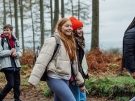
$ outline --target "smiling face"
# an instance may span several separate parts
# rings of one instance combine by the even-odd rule
[[[12,25],[8,24],[6,24],[3,28],[3,34],[9,38],[11,38],[12,31],[13,29]]]
[[[10,30],[11,29],[7,27],[7,29],[6,27],[3,31],[3,33],[5,36],[9,36],[10,38],[12,31]]]
[[[76,30],[78,36],[81,37],[83,36],[83,28],[81,27]]]
[[[62,26],[62,30],[61,30],[63,34],[64,32],[64,34],[69,36],[73,34],[72,33],[73,28],[72,30],[72,25],[70,21],[69,20],[63,24]]]

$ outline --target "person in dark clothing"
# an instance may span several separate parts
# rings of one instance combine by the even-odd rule
[[[86,60],[84,49],[85,45],[84,35],[83,32],[83,28],[82,30],[83,26],[83,23],[74,17],[70,17],[71,22],[72,24],[73,32],[76,43],[76,47],[77,51],[76,49],[77,54],[78,64],[78,69],[84,79],[87,79],[88,77],[88,66]],[[75,84],[75,80],[73,79],[71,79],[71,81],[69,85],[69,86],[73,93],[76,99],[76,101],[86,101],[86,92],[81,90],[82,89],[78,89],[80,88]]]
[[[135,77],[135,17],[129,26],[126,30],[124,34],[123,41],[123,67],[124,67],[130,72],[134,79]]]
[[[13,27],[9,24],[8,24],[3,27],[3,32],[0,36],[0,62],[1,66],[0,67],[0,71],[4,73],[7,81],[7,83],[0,93],[0,101],[4,101],[3,100],[5,97],[11,90],[13,87],[14,94],[14,98],[15,100],[13,101],[21,101],[20,98],[20,67],[21,67],[20,63],[19,58],[22,54],[22,53],[19,47],[19,44],[16,38],[12,35]]]
[[[126,30],[124,34],[123,41],[123,56],[122,63],[122,67],[124,67],[130,72],[131,76],[135,79],[135,17],[134,17],[133,21],[132,21]],[[135,97],[134,97],[129,101],[135,101]]]

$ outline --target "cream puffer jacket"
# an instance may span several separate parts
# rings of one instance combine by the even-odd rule
[[[28,82],[31,83],[31,84],[36,86],[39,82],[45,70],[48,63],[52,56],[55,49],[56,43],[56,39],[53,37],[49,38],[45,41],[45,42],[41,50],[36,62],[29,79]],[[69,57],[65,49],[63,42],[60,39],[60,44],[59,51],[54,59],[49,63],[48,67],[48,71],[50,71],[55,74],[59,76],[61,79],[65,79],[65,77],[69,79],[66,80],[69,80],[71,76],[71,65]],[[84,80],[82,76],[78,70],[78,65],[77,61],[74,61],[73,68],[74,73],[76,76],[76,83],[79,85],[77,86],[84,84]]]

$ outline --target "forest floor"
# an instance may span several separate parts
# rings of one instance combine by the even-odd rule
[[[26,86],[22,85],[21,86],[21,96],[20,97],[22,101],[53,101],[53,97],[45,97],[42,90],[39,88],[33,89],[30,87],[28,86],[30,85],[24,85]],[[107,98],[103,98],[95,97],[91,96],[93,97],[87,96],[87,101],[113,101],[111,100],[107,100]],[[6,97],[4,100],[5,101],[14,101],[13,96],[13,91],[11,91]],[[0,76],[0,82],[1,80],[0,85],[0,90],[4,87],[5,83],[6,83],[2,76],[4,75]]]
[[[90,52],[88,52],[87,57],[87,61],[89,66],[90,74],[94,74],[96,76],[102,76],[102,73],[109,72],[109,74],[118,72],[119,69],[120,71],[121,59],[121,55],[119,54],[112,54],[102,53],[102,52],[98,50],[94,50]],[[43,92],[43,88],[41,91],[40,87],[39,87],[35,89],[31,89],[33,88],[29,87],[27,80],[31,72],[33,62],[34,56],[31,51],[26,51],[28,52],[24,53],[22,58],[21,59],[21,64],[24,64],[21,73],[21,100],[24,101],[53,101],[53,97],[49,98],[45,97]],[[114,101],[112,100],[107,100],[107,98],[101,97],[103,98],[92,96],[87,96],[87,101]],[[0,73],[0,91],[3,88],[6,82],[5,83],[5,79],[2,73]],[[4,101],[14,101],[13,96],[13,91],[11,91],[6,97]]]

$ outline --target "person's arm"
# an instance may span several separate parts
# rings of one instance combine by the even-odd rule
[[[1,58],[5,57],[10,56],[13,51],[9,49],[4,49],[3,51],[3,47],[1,42],[2,40],[0,37],[0,56]]]
[[[77,75],[76,76],[76,82],[79,87],[83,87],[84,85],[84,80],[80,72],[78,71]]]
[[[15,47],[16,51],[12,54],[14,57],[18,58],[22,56],[22,48],[21,50],[19,42],[20,41],[16,40]]]
[[[78,74],[76,76],[76,82],[79,87],[81,92],[87,92],[88,93],[87,89],[86,89],[84,80],[80,72],[78,72]]]
[[[56,41],[54,37],[51,37],[53,38],[48,38],[50,39],[46,40],[43,46],[37,59],[31,74],[29,79],[28,82],[33,85],[36,86],[40,80],[45,70],[47,65],[51,58],[53,54],[54,49],[55,51]]]
[[[82,69],[84,74],[84,78],[87,79],[89,78],[88,67],[88,66],[85,54],[84,54],[82,62],[81,66],[82,64]]]

